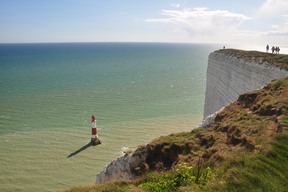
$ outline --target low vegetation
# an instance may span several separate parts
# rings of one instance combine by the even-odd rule
[[[249,61],[254,61],[261,64],[272,65],[278,67],[282,69],[288,70],[288,55],[286,54],[278,54],[266,53],[258,51],[247,51],[235,49],[222,49],[215,52],[222,53],[223,53],[231,55],[241,59],[245,59]]]
[[[187,164],[182,164],[173,172],[158,174],[154,174],[152,173],[147,175],[147,181],[137,186],[141,189],[148,192],[155,191],[168,192],[172,191],[176,191],[180,188],[179,187],[192,185],[193,184],[197,184],[197,189],[206,189],[206,183],[212,179],[212,170],[208,167],[204,170],[200,172],[200,168],[199,166],[196,172],[195,169],[191,166],[187,166]]]
[[[183,192],[196,191],[287,191],[288,179],[288,78],[273,81],[261,90],[251,92],[240,95],[238,100],[228,106],[220,113],[216,116],[215,123],[208,128],[194,130],[190,132],[180,133],[161,137],[151,142],[148,149],[149,153],[145,163],[141,168],[141,173],[138,179],[131,181],[115,181],[103,184],[98,184],[88,187],[75,187],[66,191],[68,192],[117,191],[130,191],[134,192],[143,191],[179,191]]]

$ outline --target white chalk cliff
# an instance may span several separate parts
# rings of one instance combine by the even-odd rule
[[[214,113],[223,107],[237,100],[238,96],[243,93],[259,89],[268,83],[275,79],[283,78],[288,76],[288,71],[265,63],[259,64],[258,62],[251,60],[238,58],[230,54],[225,54],[225,52],[221,52],[215,51],[209,55],[206,79],[205,105],[204,108],[204,118]]]
[[[137,169],[142,169],[138,166],[144,165],[142,164],[146,162],[146,158],[148,154],[147,150],[142,150],[143,148],[147,148],[148,145],[140,147],[133,151],[129,154],[126,154],[109,163],[96,177],[96,182],[99,183],[103,183],[113,179],[131,180],[135,178],[137,175]]]
[[[223,107],[236,100],[240,94],[254,90],[259,89],[274,79],[283,78],[288,76],[288,71],[262,62],[261,64],[252,59],[238,58],[234,55],[219,51],[215,51],[209,55],[205,98],[204,117],[206,120],[197,128],[205,128],[214,121],[215,116],[215,112],[220,111]],[[126,180],[134,179],[137,175],[137,171],[141,170],[145,164],[149,151],[149,143],[147,145],[137,149],[131,153],[118,158],[107,165],[96,177],[96,183],[102,183],[111,180],[123,179]]]

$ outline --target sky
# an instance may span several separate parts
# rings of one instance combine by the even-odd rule
[[[196,43],[218,43],[223,44],[227,43],[260,44],[268,44],[288,46],[288,0],[169,0],[53,0],[0,0],[0,43],[22,43],[57,42],[173,42]]]

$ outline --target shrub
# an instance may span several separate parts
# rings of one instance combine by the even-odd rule
[[[188,185],[193,183],[196,179],[196,178],[193,173],[193,167],[191,166],[187,166],[187,164],[183,163],[185,164],[181,164],[177,170],[174,176],[174,182],[175,182],[177,187],[182,186]]]
[[[206,188],[206,184],[208,181],[213,179],[212,175],[212,171],[210,167],[207,167],[201,175],[198,182],[199,182],[199,187],[204,189]]]
[[[148,182],[147,182],[140,185],[139,188],[145,190],[143,191],[163,192],[170,192],[175,191],[176,187],[176,185],[173,181],[173,178],[168,174],[162,174],[158,176],[152,175],[154,174],[149,174],[148,177],[148,179],[152,181]]]
[[[145,190],[143,191],[156,192],[171,192],[176,191],[178,187],[190,185],[194,183],[196,183],[196,176],[194,173],[193,167],[192,166],[188,166],[185,163],[180,165],[179,166],[174,173],[169,173],[157,175],[149,174],[148,177],[149,182],[144,183],[140,185],[139,184],[139,188]],[[200,175],[197,184],[198,184],[200,188],[205,188],[206,183],[211,179],[212,179],[212,171],[208,166]]]

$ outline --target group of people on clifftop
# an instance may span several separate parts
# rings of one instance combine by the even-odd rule
[[[275,54],[279,54],[280,50],[280,48],[275,46],[272,46],[271,50],[273,55],[275,52]],[[269,46],[267,43],[266,50],[267,54],[269,51]]]

